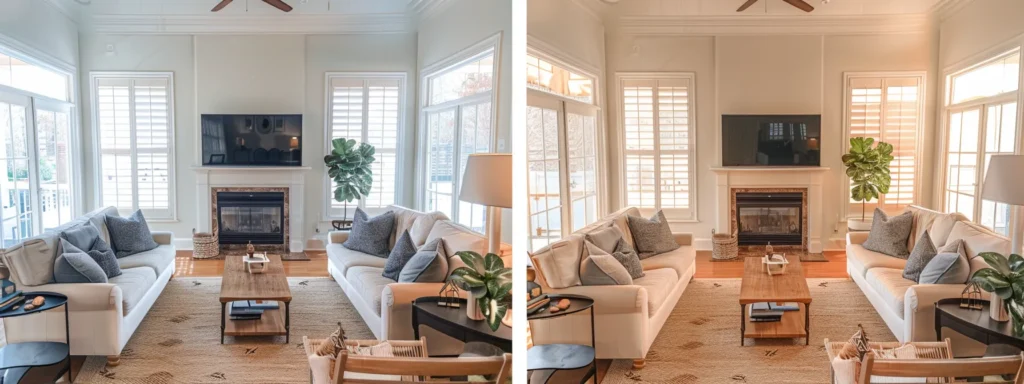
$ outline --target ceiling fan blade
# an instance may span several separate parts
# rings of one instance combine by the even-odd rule
[[[747,0],[744,4],[739,7],[736,12],[742,12],[751,6],[759,0]]]
[[[787,3],[806,12],[810,12],[814,10],[814,7],[807,3],[803,0],[783,0]]]
[[[212,12],[217,12],[221,10],[232,2],[234,0],[223,0],[215,6],[211,11]]]
[[[288,12],[292,11],[293,8],[281,0],[262,0],[266,3],[284,12]]]

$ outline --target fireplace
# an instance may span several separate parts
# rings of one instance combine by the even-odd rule
[[[278,192],[218,192],[216,217],[220,244],[246,244],[250,242],[254,244],[284,244],[285,235],[284,231],[285,205],[284,193]]]
[[[803,193],[754,192],[736,193],[736,218],[739,245],[764,245],[770,243],[774,245],[802,245]]]

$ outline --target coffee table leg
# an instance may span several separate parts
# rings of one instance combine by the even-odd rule
[[[805,345],[809,345],[810,336],[809,329],[809,317],[810,309],[809,311],[810,303],[806,303],[805,306]]]
[[[286,344],[290,343],[290,301],[286,302],[285,303],[286,310],[285,315],[286,338]]]
[[[745,323],[746,319],[745,318],[745,305],[741,304],[741,330],[740,328],[741,341],[740,346],[744,345]]]
[[[224,334],[226,322],[225,324],[225,317],[226,303],[221,302],[221,312],[220,317],[221,322],[220,339],[220,343],[224,345]]]

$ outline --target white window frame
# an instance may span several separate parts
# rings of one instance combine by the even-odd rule
[[[865,72],[844,72],[843,93],[843,135],[842,150],[843,155],[849,151],[849,141],[851,137],[849,124],[850,114],[850,84],[852,79],[867,78],[917,78],[919,86],[918,109],[918,123],[915,147],[920,151],[924,149],[924,145],[926,109],[928,96],[927,81],[927,72],[923,71],[867,71]],[[914,171],[914,204],[920,204],[922,191],[922,168],[923,162],[918,161]],[[841,201],[850,201],[850,181],[848,177],[843,177],[841,195]],[[850,203],[841,206],[841,221],[845,222],[850,218],[860,218],[859,214],[849,211]],[[883,89],[883,98],[885,94]]]
[[[168,90],[169,105],[168,118],[169,129],[168,154],[168,172],[169,176],[168,190],[168,203],[169,217],[147,215],[146,222],[165,223],[178,223],[176,196],[176,130],[175,85],[173,72],[159,71],[91,71],[90,76],[91,122],[92,126],[93,154],[95,184],[93,190],[96,207],[103,207],[102,188],[102,156],[99,130],[98,101],[98,81],[102,79],[149,79],[153,78],[166,79],[169,85]],[[133,195],[134,209],[138,209],[137,189],[133,185]],[[133,163],[133,173],[137,168]],[[134,122],[132,121],[132,129],[134,133]]]
[[[665,212],[668,221],[674,223],[699,223],[698,179],[697,175],[698,149],[696,145],[698,132],[699,120],[696,102],[698,91],[695,72],[617,72],[616,77],[616,107],[618,112],[617,129],[616,133],[618,142],[616,149],[619,160],[619,208],[628,207],[626,171],[626,164],[625,157],[627,153],[625,137],[625,101],[623,95],[625,81],[636,80],[650,81],[663,80],[688,80],[690,85],[688,103],[690,125],[689,140],[689,189],[690,207],[688,215],[681,216]],[[640,208],[641,214],[648,216],[662,209],[660,205],[660,188],[655,189],[656,208]],[[655,170],[656,177],[660,178],[660,148],[658,148],[658,134],[655,130]]]
[[[368,101],[366,97],[367,87],[366,82],[376,80],[391,80],[398,81],[399,92],[398,109],[398,124],[396,146],[395,200],[392,204],[401,206],[406,176],[405,163],[407,147],[406,143],[407,87],[407,80],[408,74],[404,72],[329,72],[325,73],[324,147],[325,155],[332,152],[332,90],[331,83],[333,79],[345,79],[360,80],[364,82],[364,97],[362,131],[364,141],[368,131]],[[324,172],[324,221],[344,218],[344,212],[336,212],[331,208],[333,200],[332,180]],[[347,218],[351,219],[355,207],[359,207],[372,216],[386,211],[387,207],[375,208],[366,208],[364,201],[362,199],[350,204]]]
[[[428,118],[431,113],[480,103],[489,100],[491,104],[491,153],[497,153],[500,81],[502,31],[478,42],[439,62],[421,68],[420,86],[419,125],[417,159],[418,165],[416,183],[417,190],[416,207],[425,211],[427,203],[427,166],[429,138]],[[492,85],[491,90],[429,106],[429,97],[431,93],[431,80],[447,73],[463,65],[484,58],[489,52],[493,52]],[[461,180],[459,173],[460,144],[456,143],[453,157],[456,162],[453,167],[452,221],[458,222],[460,200],[458,196]],[[461,120],[461,115],[457,113],[456,118]]]

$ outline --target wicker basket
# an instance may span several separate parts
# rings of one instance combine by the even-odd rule
[[[712,244],[713,242],[712,256],[713,260],[730,260],[738,258],[738,238],[735,233],[731,234],[719,234],[712,230]]]
[[[196,259],[206,259],[218,257],[220,253],[220,248],[218,236],[214,234],[202,232],[196,232],[193,229],[193,257]]]

